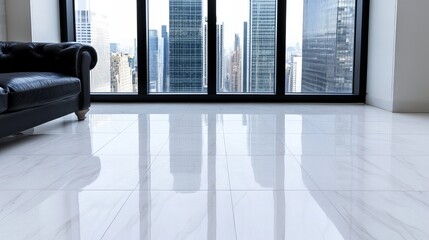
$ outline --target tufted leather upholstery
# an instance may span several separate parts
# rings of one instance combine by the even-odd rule
[[[83,52],[88,52],[91,56],[90,70],[97,64],[97,55],[94,49],[89,46],[77,43],[30,43],[8,42],[0,42],[0,73],[15,72],[56,72],[71,76],[78,77],[81,71],[79,62]]]
[[[0,74],[0,87],[4,89],[8,92],[8,102],[7,111],[11,112],[33,107],[39,106],[73,96],[78,95],[81,90],[80,80],[78,78],[72,77],[57,73],[47,72],[19,72],[17,73],[6,73]]]
[[[78,43],[36,43],[0,42],[0,138],[38,125],[73,112],[77,114],[79,120],[84,120],[84,115],[90,107],[90,71],[97,64],[97,55],[94,49],[90,46]]]

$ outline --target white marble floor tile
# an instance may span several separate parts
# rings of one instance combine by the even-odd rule
[[[406,185],[409,190],[418,191],[429,191],[429,156],[365,156],[364,159],[374,165],[396,178],[404,184]]]
[[[428,135],[429,133],[429,127],[428,123],[429,119],[425,118],[427,119],[413,121],[412,124],[409,122],[401,122],[403,121],[396,122],[396,121],[392,123],[392,134],[403,134],[424,135]]]
[[[222,134],[216,134],[210,135],[201,133],[197,134],[179,133],[170,133],[168,138],[159,155],[164,156],[214,156],[212,155],[225,156],[226,154],[225,147],[224,138]]]
[[[0,158],[0,190],[43,190],[54,183],[61,184],[66,180],[64,176],[69,174],[70,171],[78,166],[86,165],[82,162],[91,158],[90,156],[58,156],[28,155],[26,156],[4,156]]]
[[[429,193],[425,192],[384,192],[349,191],[345,192],[326,192],[324,193],[348,223],[351,227],[351,231],[355,237],[351,239],[363,239],[416,240],[424,240],[429,239],[429,231],[427,226],[429,226]]]
[[[87,117],[87,118],[91,118],[96,119],[99,121],[125,121],[129,122],[130,121],[134,121],[138,120],[140,116],[136,113],[132,111],[127,111],[125,106],[125,110],[123,112],[120,110],[124,108],[124,107],[123,103],[122,106],[117,106],[120,108],[116,108],[108,109],[113,105],[107,106],[107,109],[102,109],[98,111],[97,111],[93,108],[91,108],[91,109]]]
[[[154,157],[142,155],[144,156],[94,156],[81,162],[80,164],[59,178],[59,179],[47,188],[51,190],[127,190],[131,191],[135,189],[139,182],[139,179],[146,174],[146,172],[154,158]]]
[[[224,133],[229,134],[252,134],[271,134],[275,133],[275,130],[270,126],[266,123],[266,121],[257,115],[250,115],[248,116],[244,116],[242,121],[224,121],[223,124],[223,129]]]
[[[0,139],[0,239],[10,240],[115,239],[137,240],[179,239],[308,240],[329,239],[366,240],[429,239],[429,183],[429,114],[398,114],[359,104],[254,104],[185,104],[143,103],[118,104],[94,103],[86,121],[80,122],[71,114],[16,135]]]
[[[228,156],[228,167],[231,185],[231,190],[312,190],[318,190],[318,188],[308,175],[297,162],[293,156]]]
[[[10,214],[15,211],[20,209],[23,208],[26,203],[27,202],[36,197],[43,190],[0,190],[0,222]]]
[[[20,134],[15,136],[11,136],[0,139],[0,159],[6,156],[15,155],[26,155],[34,152],[42,148],[47,146],[54,139],[59,136],[46,135],[42,135]]]
[[[429,135],[429,126],[427,125],[427,121],[399,121],[377,122],[369,122],[353,121],[353,134],[357,135],[374,134],[397,135],[403,134],[424,135]]]
[[[429,148],[427,147],[429,142],[429,134],[423,135],[425,134],[399,134],[397,135],[393,135],[392,140],[392,141],[394,145],[393,151],[393,155],[412,155],[416,156],[421,155],[419,156],[425,155],[429,156]]]
[[[367,122],[355,121],[353,127],[353,134],[359,136],[364,136],[368,134],[376,134],[391,135],[393,132],[393,123],[391,122]]]
[[[35,196],[21,203],[19,207],[0,221],[0,239],[15,240],[67,240],[72,239],[89,240],[100,239],[111,223],[128,197],[130,196],[130,192],[102,192],[58,191],[44,191],[37,192]]]
[[[343,134],[339,135],[335,134],[284,134],[281,138],[284,142],[287,149],[294,155],[350,155],[352,152],[352,142],[353,136],[348,134]]]
[[[362,135],[352,137],[353,149],[353,154],[359,155],[378,156],[395,155],[416,156],[429,155],[429,150],[426,146],[429,141],[429,134],[426,135],[422,134],[367,134]]]
[[[284,143],[281,138],[278,137],[278,134],[224,134],[225,142],[226,152],[228,156],[257,156],[280,155],[292,155],[285,147]]]
[[[95,154],[98,155],[106,155],[110,156],[115,155],[132,155],[137,156],[141,155],[156,156],[162,148],[166,143],[168,138],[168,134],[138,134],[140,133],[128,134],[122,133],[106,145]]]
[[[209,191],[185,192],[141,191],[136,191],[131,196],[122,209],[102,239],[103,240],[139,240],[143,239],[148,240],[173,240],[177,239],[198,240],[206,239],[221,240],[236,240],[230,192],[225,192],[221,191],[217,192]]]
[[[238,113],[224,113],[220,115],[220,118],[222,122],[231,122],[229,121],[235,122],[239,122],[243,123],[247,122],[247,118],[248,119],[250,115],[246,113],[240,114],[238,110]],[[246,110],[245,112],[247,112]],[[264,119],[263,117],[262,119]]]
[[[267,240],[287,239],[300,240],[317,240],[322,239],[337,240],[350,239],[349,226],[339,213],[329,202],[321,192],[293,191],[237,191],[232,192],[233,200],[234,214],[237,231],[237,240],[258,240],[262,239]]]
[[[93,134],[82,134],[55,134],[29,135],[19,136],[9,141],[2,139],[7,144],[0,144],[0,156],[17,155],[90,155],[95,153],[115,138],[118,134]]]
[[[34,128],[34,134],[79,134],[86,133],[84,134],[93,133],[120,133],[132,125],[136,121],[126,121],[104,120],[98,120],[97,115],[92,114],[84,121],[76,121],[76,119],[64,119],[60,118]]]
[[[365,158],[357,156],[297,156],[296,158],[303,168],[311,177],[321,190],[374,190],[397,191],[404,191],[409,189],[405,183],[389,174],[381,169],[376,167],[365,159]]]
[[[128,134],[147,134],[145,135],[152,134],[169,134],[170,130],[170,125],[168,121],[157,121],[153,120],[149,121],[144,121],[140,120],[133,123],[133,124],[123,131],[123,133]]]
[[[229,190],[230,188],[228,173],[228,169],[226,161],[226,157],[222,156],[158,156],[147,172],[143,173],[140,178],[139,190],[165,190],[182,191]]]

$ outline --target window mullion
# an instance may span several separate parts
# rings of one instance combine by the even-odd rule
[[[216,77],[216,60],[217,56],[216,49],[216,20],[217,22],[216,15],[216,0],[209,0],[207,5],[208,9],[208,17],[207,21],[208,29],[207,46],[208,44],[207,55],[207,73],[208,95],[212,96],[217,94]]]
[[[138,30],[137,34],[138,38],[138,46],[137,50],[138,54],[138,95],[143,96],[147,96],[148,94],[148,63],[148,42],[147,37],[149,28],[148,21],[147,7],[148,1],[146,0],[137,0],[137,17],[138,21],[137,26]]]
[[[285,96],[285,78],[286,74],[285,70],[286,58],[285,54],[286,52],[286,21],[287,5],[286,0],[277,0],[277,31],[276,54],[276,96]]]

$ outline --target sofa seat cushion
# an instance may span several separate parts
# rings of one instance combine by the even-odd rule
[[[8,106],[7,111],[16,111],[28,108],[35,107],[74,96],[79,94],[81,90],[80,80],[78,78],[72,77],[57,73],[45,72],[15,72],[13,73],[4,73],[0,74],[0,87],[4,89],[8,96]]]
[[[7,95],[4,89],[0,87],[0,113],[5,112],[7,109]]]

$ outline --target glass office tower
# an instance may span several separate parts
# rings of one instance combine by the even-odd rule
[[[304,0],[302,63],[302,93],[352,93],[353,89],[354,40],[355,18],[355,0]]]
[[[276,64],[275,60],[276,52],[276,0],[250,0],[250,16],[249,30],[250,34],[249,55],[249,72],[250,92],[256,93],[260,92],[265,93],[263,92],[273,93],[275,84],[275,68]]]
[[[170,80],[169,85],[169,92],[174,93],[198,93],[207,92],[203,85],[203,25],[202,0],[170,0],[169,3],[169,73]]]

